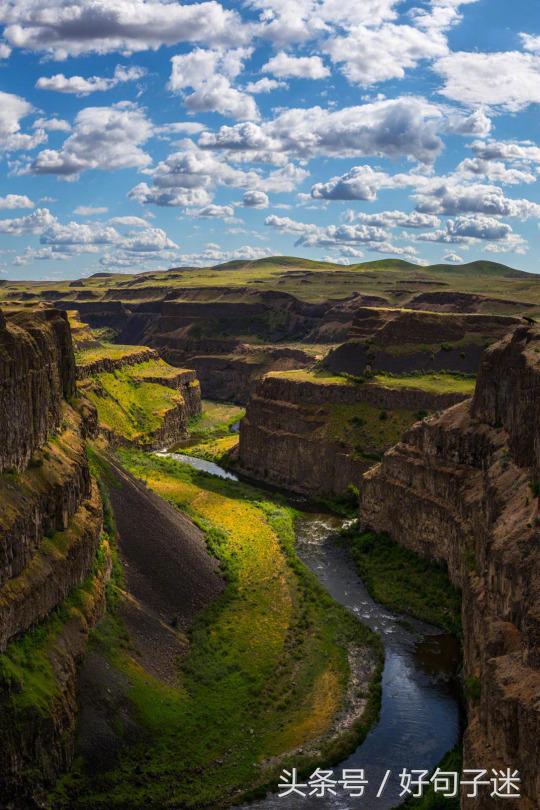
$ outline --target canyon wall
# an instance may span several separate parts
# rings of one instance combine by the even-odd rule
[[[510,768],[520,770],[522,786],[521,810],[537,809],[540,792],[540,767],[536,753],[540,734],[540,519],[538,502],[540,462],[540,329],[522,326],[484,352],[474,397],[414,426],[400,443],[387,452],[381,463],[365,473],[360,490],[360,520],[371,529],[388,532],[399,544],[447,565],[450,578],[463,592],[464,679],[468,696],[468,722],[464,740],[465,768]],[[506,804],[483,791],[479,800],[462,798],[462,808],[484,810]]]
[[[53,309],[43,307],[31,313],[24,311],[8,311],[7,315],[0,313],[0,435],[2,439],[0,446],[0,472],[9,468],[21,469],[27,464],[34,449],[44,444],[50,432],[57,428],[62,418],[62,400],[72,396],[75,388],[75,368],[70,331],[66,314]]]
[[[419,418],[419,412],[438,410],[458,401],[464,397],[456,393],[436,394],[409,387],[393,389],[371,383],[353,384],[346,380],[330,382],[313,374],[293,371],[289,374],[271,373],[260,381],[249,401],[245,418],[241,421],[238,467],[250,477],[306,494],[329,495],[343,495],[351,484],[358,486],[362,474],[399,436],[401,431]]]
[[[0,317],[0,552],[0,722],[0,805],[6,808],[38,807],[38,797],[71,759],[76,718],[76,671],[91,627],[103,610],[105,584],[109,571],[108,552],[102,546],[102,510],[99,492],[90,474],[83,435],[89,428],[75,409],[75,364],[66,314],[50,308],[38,308],[33,311],[6,310]],[[86,598],[70,604],[73,593],[84,587]]]
[[[477,373],[484,348],[499,339],[510,329],[520,323],[520,319],[512,316],[445,312],[414,311],[405,309],[364,307],[357,310],[346,341],[331,352],[325,360],[327,367],[334,372],[361,375],[367,367],[394,373],[404,373],[416,371],[445,371]]]

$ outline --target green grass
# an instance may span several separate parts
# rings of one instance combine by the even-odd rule
[[[400,611],[443,628],[457,636],[461,635],[461,594],[451,584],[444,568],[395,543],[384,533],[379,534],[369,531],[360,532],[355,526],[343,534],[347,546],[350,550],[359,574],[373,599],[393,609]]]
[[[104,534],[90,574],[80,586],[74,589],[68,598],[50,614],[48,618],[8,644],[4,653],[0,654],[0,687],[8,687],[8,691],[0,688],[0,715],[4,722],[18,722],[25,718],[31,719],[34,714],[47,717],[52,711],[56,700],[61,697],[62,683],[55,671],[52,660],[56,647],[61,641],[61,634],[68,621],[76,615],[85,616],[91,608],[95,594],[96,585],[107,564],[109,553],[108,537]]]
[[[155,366],[153,361],[150,366],[145,362],[113,371],[100,373],[79,385],[86,397],[96,406],[100,425],[125,440],[143,443],[150,441],[153,433],[161,427],[165,413],[174,408],[183,401],[181,394],[174,389],[155,382],[146,382],[140,378],[150,373]]]
[[[190,431],[198,436],[214,437],[228,433],[231,426],[243,418],[245,414],[245,409],[236,405],[227,403],[214,402],[210,400],[202,400],[202,412],[200,416],[196,417],[190,421]]]
[[[122,345],[103,342],[101,345],[85,349],[77,350],[75,354],[77,365],[86,365],[101,360],[107,359],[116,360],[136,354],[140,353],[145,347],[129,345]]]
[[[123,751],[115,767],[86,779],[83,767],[71,774],[54,795],[54,809],[141,807],[220,807],[236,796],[277,780],[283,754],[300,746],[308,750],[310,741],[319,738],[323,758],[338,758],[366,733],[377,714],[379,697],[376,683],[371,687],[368,711],[358,726],[338,742],[328,736],[332,721],[342,705],[348,677],[347,645],[353,641],[379,652],[379,640],[325,593],[312,573],[300,562],[294,550],[294,512],[251,487],[210,477],[174,461],[123,449],[120,455],[125,466],[178,508],[188,513],[205,531],[209,549],[219,560],[227,580],[225,593],[203,613],[192,629],[190,650],[180,667],[177,687],[165,686],[143,670],[132,657],[117,619],[112,617],[101,628],[98,642],[110,661],[129,681],[128,701],[137,724],[145,731],[142,741]],[[314,757],[295,754],[285,761],[310,767]]]
[[[377,460],[384,451],[398,442],[404,433],[418,418],[418,413],[405,409],[382,410],[362,401],[354,404],[326,406],[325,410],[327,417],[324,431],[327,438],[344,442],[351,447],[355,455],[366,460]]]
[[[396,375],[378,372],[371,379],[372,383],[391,388],[413,388],[432,393],[456,393],[473,395],[475,386],[475,376],[457,373],[437,372]]]
[[[323,368],[316,368],[314,369],[302,369],[294,370],[269,372],[266,376],[288,379],[299,382],[309,382],[321,385],[344,385],[349,386],[354,383],[348,376],[333,374],[329,371]]]

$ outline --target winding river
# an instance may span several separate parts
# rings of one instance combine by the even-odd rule
[[[336,796],[279,798],[278,794],[270,794],[265,799],[243,806],[243,810],[288,810],[293,808],[347,810],[361,806],[367,810],[389,810],[402,804],[399,774],[402,769],[433,769],[447,751],[457,743],[460,730],[460,711],[455,686],[455,677],[460,659],[458,645],[452,637],[431,626],[387,610],[370,597],[345,549],[335,543],[333,536],[343,523],[340,519],[328,514],[307,512],[299,519],[297,527],[297,550],[303,561],[310,567],[333,598],[353,612],[359,620],[381,635],[385,650],[385,664],[382,679],[382,702],[379,722],[350,756],[334,767],[335,778],[340,780],[342,768],[364,769],[369,784],[363,797],[354,799],[339,790]],[[179,453],[165,453],[179,461],[223,478],[238,480],[237,476],[213,463]],[[376,794],[387,770],[392,772],[379,799]]]

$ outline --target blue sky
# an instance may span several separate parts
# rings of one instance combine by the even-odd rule
[[[540,136],[540,19],[529,0],[430,0],[421,3],[384,0],[260,0],[184,3],[159,0],[0,0],[0,278],[77,278],[101,270],[129,272],[283,254],[348,263],[392,256],[423,263],[491,259],[536,272],[540,232]]]

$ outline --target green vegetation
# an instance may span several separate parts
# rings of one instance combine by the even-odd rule
[[[332,373],[323,367],[316,368],[269,372],[268,377],[278,377],[299,382],[309,382],[321,385],[352,385],[354,380],[344,375],[337,375]]]
[[[225,592],[204,612],[191,630],[191,646],[179,669],[177,686],[166,686],[144,671],[134,658],[118,618],[112,615],[101,626],[95,643],[130,684],[125,697],[143,737],[122,751],[110,770],[86,776],[82,762],[61,784],[53,796],[55,810],[131,806],[153,808],[219,806],[224,797],[232,798],[275,781],[284,763],[312,767],[316,750],[327,760],[339,759],[366,732],[378,714],[378,684],[371,684],[367,711],[355,728],[336,741],[330,729],[344,702],[349,672],[346,648],[351,644],[363,645],[379,657],[380,641],[330,598],[294,553],[293,511],[287,507],[268,500],[264,494],[248,486],[211,477],[172,460],[124,449],[119,453],[122,463],[156,492],[192,517],[205,531],[209,549],[219,559],[227,582]],[[304,752],[283,757],[301,746]]]
[[[115,344],[103,342],[98,345],[83,349],[76,350],[75,354],[77,365],[85,365],[105,359],[116,360],[138,354],[144,347],[139,346]]]
[[[331,405],[326,407],[327,418],[325,426],[325,435],[333,440],[342,441],[351,446],[356,457],[365,460],[378,460],[384,451],[399,441],[404,433],[416,420],[416,413],[406,409],[397,409],[382,411],[378,408],[367,403],[360,402],[355,404],[339,405]],[[381,412],[386,415],[381,418]]]
[[[108,567],[109,553],[109,539],[104,533],[90,574],[80,586],[74,589],[68,598],[50,614],[47,619],[8,644],[7,649],[0,656],[0,687],[8,685],[9,689],[1,689],[0,708],[0,717],[5,724],[22,721],[27,717],[30,723],[35,715],[48,716],[53,708],[54,702],[62,693],[63,683],[54,665],[54,658],[62,655],[63,633],[69,621],[78,619],[83,627],[88,617],[94,612],[96,603],[100,596],[104,575]]]
[[[451,584],[444,568],[393,542],[387,534],[368,531],[361,532],[354,526],[343,533],[344,540],[350,549],[359,574],[372,597],[377,601],[390,607],[436,625],[458,636],[461,634],[461,595]]]
[[[183,399],[179,391],[156,382],[145,382],[144,377],[157,373],[162,377],[161,362],[165,366],[164,373],[173,376],[179,372],[161,361],[151,361],[118,369],[111,372],[103,372],[81,382],[80,388],[88,399],[96,406],[100,425],[124,440],[146,444],[152,440],[152,434],[160,428],[166,413],[182,403]]]
[[[245,409],[229,403],[219,403],[203,399],[201,415],[190,420],[190,429],[191,441],[179,443],[178,449],[186,455],[198,457],[217,463],[226,463],[230,452],[238,445],[239,437],[238,432],[231,432],[231,427],[241,420],[245,414]]]
[[[462,393],[468,395],[473,395],[475,384],[475,376],[458,373],[440,372],[418,373],[402,375],[378,372],[372,378],[373,383],[391,388],[414,388],[432,393]]]

